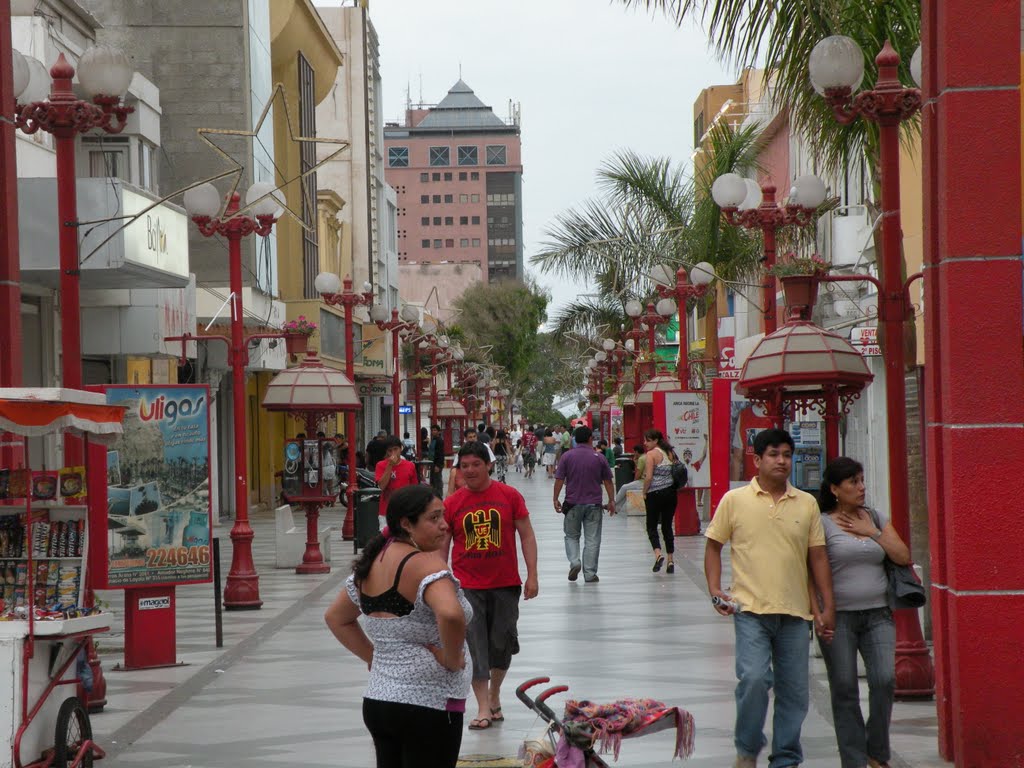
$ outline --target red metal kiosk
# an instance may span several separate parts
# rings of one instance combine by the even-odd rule
[[[23,436],[26,467],[6,468],[0,512],[3,521],[6,559],[16,561],[25,582],[8,619],[0,622],[0,669],[6,668],[11,680],[12,705],[0,707],[0,754],[7,749],[15,768],[41,768],[90,765],[105,754],[94,742],[76,664],[84,655],[86,644],[91,635],[109,630],[111,616],[91,608],[88,548],[97,512],[105,512],[105,496],[89,494],[84,504],[85,491],[82,467],[62,472],[31,472],[29,438],[66,431],[85,437],[87,445],[103,444],[121,432],[123,408],[108,405],[102,395],[75,390],[53,389],[0,389],[0,430]],[[56,572],[58,581],[53,587],[60,610],[47,605],[51,596],[50,571]],[[104,467],[87,457],[84,472],[104,475]],[[69,697],[50,696],[61,686],[72,686]],[[37,756],[25,763],[22,754]]]

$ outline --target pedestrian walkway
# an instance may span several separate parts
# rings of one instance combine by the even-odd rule
[[[108,712],[93,717],[93,729],[115,768],[234,768],[241,765],[299,765],[365,768],[374,764],[372,746],[361,720],[361,696],[367,673],[364,665],[341,648],[323,625],[322,615],[347,574],[351,545],[334,543],[335,572],[325,577],[299,577],[290,570],[273,570],[273,516],[255,515],[255,554],[265,606],[258,612],[225,613],[225,649],[213,649],[212,591],[208,585],[178,590],[178,655],[187,665],[164,670],[108,673]],[[514,756],[524,739],[540,733],[543,724],[514,698],[515,684],[539,675],[570,686],[570,696],[601,701],[627,696],[653,697],[689,710],[697,720],[696,751],[687,764],[701,768],[731,766],[733,758],[733,634],[730,622],[713,613],[704,588],[701,537],[676,538],[676,574],[654,573],[642,518],[619,516],[605,521],[598,584],[568,583],[559,515],[551,507],[552,482],[540,474],[527,481],[513,471],[508,480],[525,494],[539,541],[540,597],[521,605],[520,653],[513,661],[502,703],[506,720],[483,732],[466,732],[461,750],[468,766],[476,755]],[[935,709],[932,701],[896,704],[893,726],[894,768],[936,768],[947,765],[938,758]],[[838,766],[823,665],[812,659],[811,708],[804,727],[805,767],[822,768]],[[618,764],[651,768],[671,765],[672,734],[660,733],[624,742]],[[226,558],[230,553],[226,530],[222,532]],[[118,639],[102,640],[108,651]],[[553,698],[556,711],[564,698]]]

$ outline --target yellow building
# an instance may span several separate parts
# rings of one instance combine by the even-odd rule
[[[277,224],[277,269],[280,297],[286,307],[286,320],[293,320],[302,314],[323,330],[311,337],[310,346],[329,352],[324,341],[342,343],[342,311],[323,305],[312,284],[318,272],[337,269],[340,235],[332,224],[345,202],[334,195],[318,195],[315,172],[299,178],[317,162],[317,152],[333,151],[333,146],[295,140],[299,137],[322,136],[336,138],[329,126],[316,126],[316,107],[330,92],[344,59],[310,0],[274,0],[270,5],[270,46],[273,83],[284,86],[285,111],[279,97],[273,107],[274,162],[277,172],[277,182],[289,210],[301,217],[305,227],[285,212]],[[253,488],[274,487],[274,475],[281,467],[284,440],[304,429],[298,421],[282,414],[268,414],[259,407],[271,376],[251,377],[249,387],[251,442],[249,459]],[[343,356],[323,354],[325,363],[343,369]]]

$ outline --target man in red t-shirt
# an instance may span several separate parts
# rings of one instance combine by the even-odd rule
[[[538,440],[534,432],[528,431],[523,433],[522,442],[522,455],[524,460],[525,472],[525,478],[529,478],[533,476],[536,463],[536,449]]]
[[[379,488],[383,491],[380,499],[379,514],[382,517],[386,516],[388,502],[394,492],[403,487],[418,483],[418,476],[415,465],[402,456],[403,446],[401,439],[393,435],[388,437],[383,441],[386,449],[385,458],[377,463],[375,470],[375,479]]]
[[[448,539],[442,550],[446,557],[451,546],[452,569],[473,609],[473,618],[467,629],[467,639],[473,661],[473,688],[479,711],[469,726],[470,730],[483,730],[504,719],[501,708],[500,689],[511,663],[511,657],[519,651],[517,628],[520,595],[529,600],[538,594],[536,539],[522,495],[514,488],[490,479],[491,462],[487,446],[478,442],[467,442],[458,453],[459,470],[466,484],[444,500]],[[525,583],[520,579],[516,540],[517,533],[527,571]]]

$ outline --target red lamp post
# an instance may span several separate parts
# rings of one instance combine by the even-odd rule
[[[373,302],[372,286],[366,282],[362,293],[352,292],[352,280],[348,276],[342,281],[338,276],[331,273],[324,272],[319,274],[315,280],[315,288],[325,303],[331,306],[343,305],[344,311],[345,339],[345,374],[354,383],[353,310],[355,306],[371,306]],[[348,482],[346,488],[346,514],[342,528],[343,539],[347,541],[354,539],[354,491],[357,484],[355,421],[355,411],[347,411],[346,416],[346,435],[348,439]]]
[[[15,113],[15,125],[27,135],[41,130],[54,136],[56,151],[57,201],[59,229],[59,292],[61,304],[61,378],[63,387],[78,389],[82,387],[80,284],[75,149],[76,135],[98,129],[110,134],[120,134],[134,108],[121,105],[121,94],[127,91],[132,75],[131,63],[123,53],[107,46],[96,46],[85,51],[79,61],[79,80],[92,97],[92,101],[80,100],[71,89],[75,70],[61,53],[47,76],[52,80],[49,96],[45,92],[46,70],[40,62],[13,52],[30,74],[19,95]],[[72,437],[65,440],[65,462],[71,464],[82,463],[82,445],[80,439]]]
[[[882,223],[882,251],[880,261],[879,319],[886,371],[886,387],[890,509],[893,524],[904,540],[909,542],[909,493],[906,468],[906,424],[905,365],[903,339],[905,324],[912,312],[902,277],[899,166],[899,124],[917,114],[922,102],[920,89],[903,87],[899,79],[900,58],[887,39],[875,60],[880,72],[875,88],[852,95],[863,76],[863,53],[852,39],[833,35],[819,42],[811,53],[809,64],[812,85],[822,94],[840,123],[848,124],[860,117],[878,123],[880,136],[880,172]],[[897,635],[896,658],[897,695],[903,697],[930,697],[934,695],[934,668],[923,638],[916,610],[895,611]]]
[[[392,389],[393,434],[398,437],[401,433],[398,408],[401,397],[400,384],[400,334],[413,330],[417,327],[418,312],[415,308],[407,305],[403,315],[403,319],[399,319],[399,309],[391,309],[389,320],[387,309],[381,305],[372,305],[370,312],[371,318],[379,329],[392,332],[392,346],[393,366]]]
[[[815,175],[800,176],[794,182],[786,205],[779,205],[775,200],[776,188],[769,183],[760,188],[753,180],[745,179],[734,173],[726,173],[716,179],[712,187],[712,196],[731,225],[762,230],[764,242],[762,297],[765,332],[766,336],[777,329],[776,292],[773,278],[768,272],[775,263],[777,230],[787,225],[806,226],[813,222],[815,213],[826,197],[826,185]]]
[[[252,233],[265,238],[270,234],[280,209],[278,203],[271,195],[273,184],[260,182],[248,189],[246,200],[247,206],[252,208],[255,217],[239,214],[240,195],[233,192],[222,215],[218,216],[221,204],[221,195],[212,184],[203,184],[186,192],[184,204],[198,228],[205,237],[222,236],[229,241],[229,276],[231,319],[231,335],[229,343],[229,361],[232,371],[232,401],[235,489],[235,519],[230,534],[232,545],[232,561],[224,591],[224,607],[229,610],[258,609],[262,604],[259,593],[259,578],[252,559],[252,540],[254,536],[248,517],[246,406],[246,368],[249,362],[248,343],[243,323],[241,240]]]
[[[659,284],[655,287],[662,301],[674,302],[678,305],[679,327],[679,350],[678,373],[681,389],[690,389],[688,325],[687,303],[689,299],[702,297],[707,291],[715,276],[713,266],[706,262],[702,262],[693,267],[692,282],[684,266],[674,272],[668,265],[662,265],[656,269],[655,279]],[[671,283],[674,275],[674,285]]]

